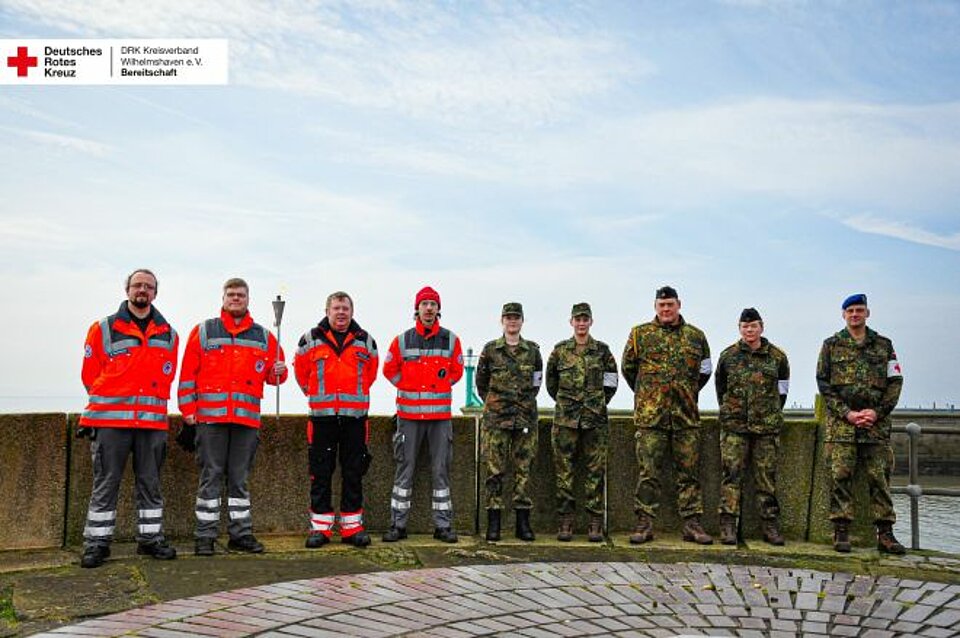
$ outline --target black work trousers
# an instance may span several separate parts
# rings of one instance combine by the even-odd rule
[[[340,513],[361,513],[363,505],[362,479],[367,436],[366,417],[332,416],[310,417],[311,436],[309,436],[309,466],[311,477],[311,508],[314,513],[320,514],[333,512],[332,497],[332,477],[339,457],[341,469]]]

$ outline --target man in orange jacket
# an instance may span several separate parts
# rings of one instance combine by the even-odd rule
[[[460,341],[455,334],[439,325],[440,296],[432,287],[425,287],[417,293],[415,300],[415,325],[394,339],[385,360],[384,375],[397,389],[397,429],[393,437],[394,455],[397,463],[391,501],[391,527],[383,536],[384,542],[394,542],[407,537],[406,524],[410,508],[417,453],[424,439],[428,441],[431,459],[433,517],[435,525],[434,538],[450,543],[458,542],[457,536],[452,527],[453,515],[449,476],[453,450],[453,436],[451,416],[452,387],[463,375],[463,360]]]
[[[176,550],[167,543],[162,532],[163,503],[159,475],[166,453],[167,431],[167,403],[176,370],[178,343],[177,334],[152,303],[157,295],[157,279],[149,269],[138,269],[127,277],[125,286],[127,297],[116,313],[90,326],[85,343],[82,380],[89,396],[89,402],[79,421],[78,436],[90,436],[91,442],[93,485],[84,531],[84,550],[80,567],[98,568],[109,555],[115,527],[118,493],[127,458],[132,452],[136,491],[138,553],[165,560],[176,558]]]
[[[221,489],[225,473],[227,486],[229,550],[260,554],[265,549],[252,533],[251,504],[247,481],[259,441],[260,409],[264,383],[279,385],[287,376],[283,352],[273,334],[253,321],[248,309],[250,288],[243,279],[231,278],[223,286],[222,310],[219,317],[209,319],[195,327],[188,338],[181,368],[178,397],[186,431],[177,440],[188,450],[195,444],[201,470],[195,510],[197,521],[195,536],[195,555],[212,556],[219,526]]]
[[[325,309],[326,317],[300,338],[294,365],[297,381],[309,401],[310,419],[307,429],[311,483],[311,530],[305,544],[310,549],[322,547],[330,541],[336,517],[332,503],[332,476],[339,456],[341,470],[340,513],[339,528],[342,542],[362,548],[370,544],[370,535],[364,530],[362,478],[369,465],[367,417],[370,399],[369,390],[376,378],[379,360],[376,341],[353,320],[353,301],[346,292],[338,291],[328,296]]]

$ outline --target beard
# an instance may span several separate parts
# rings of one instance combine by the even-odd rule
[[[150,307],[150,302],[142,298],[138,297],[130,302],[135,308],[140,309],[145,309]]]

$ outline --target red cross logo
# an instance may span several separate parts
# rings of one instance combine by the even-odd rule
[[[8,56],[7,61],[8,67],[17,67],[17,77],[27,77],[28,73],[28,68],[38,66],[38,58],[34,56],[29,56],[27,47],[17,47],[17,56]]]

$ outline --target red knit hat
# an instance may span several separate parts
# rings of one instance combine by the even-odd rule
[[[431,287],[426,286],[417,293],[415,300],[414,309],[417,310],[421,302],[427,300],[431,300],[436,302],[439,309],[440,305],[441,305],[439,293]]]

